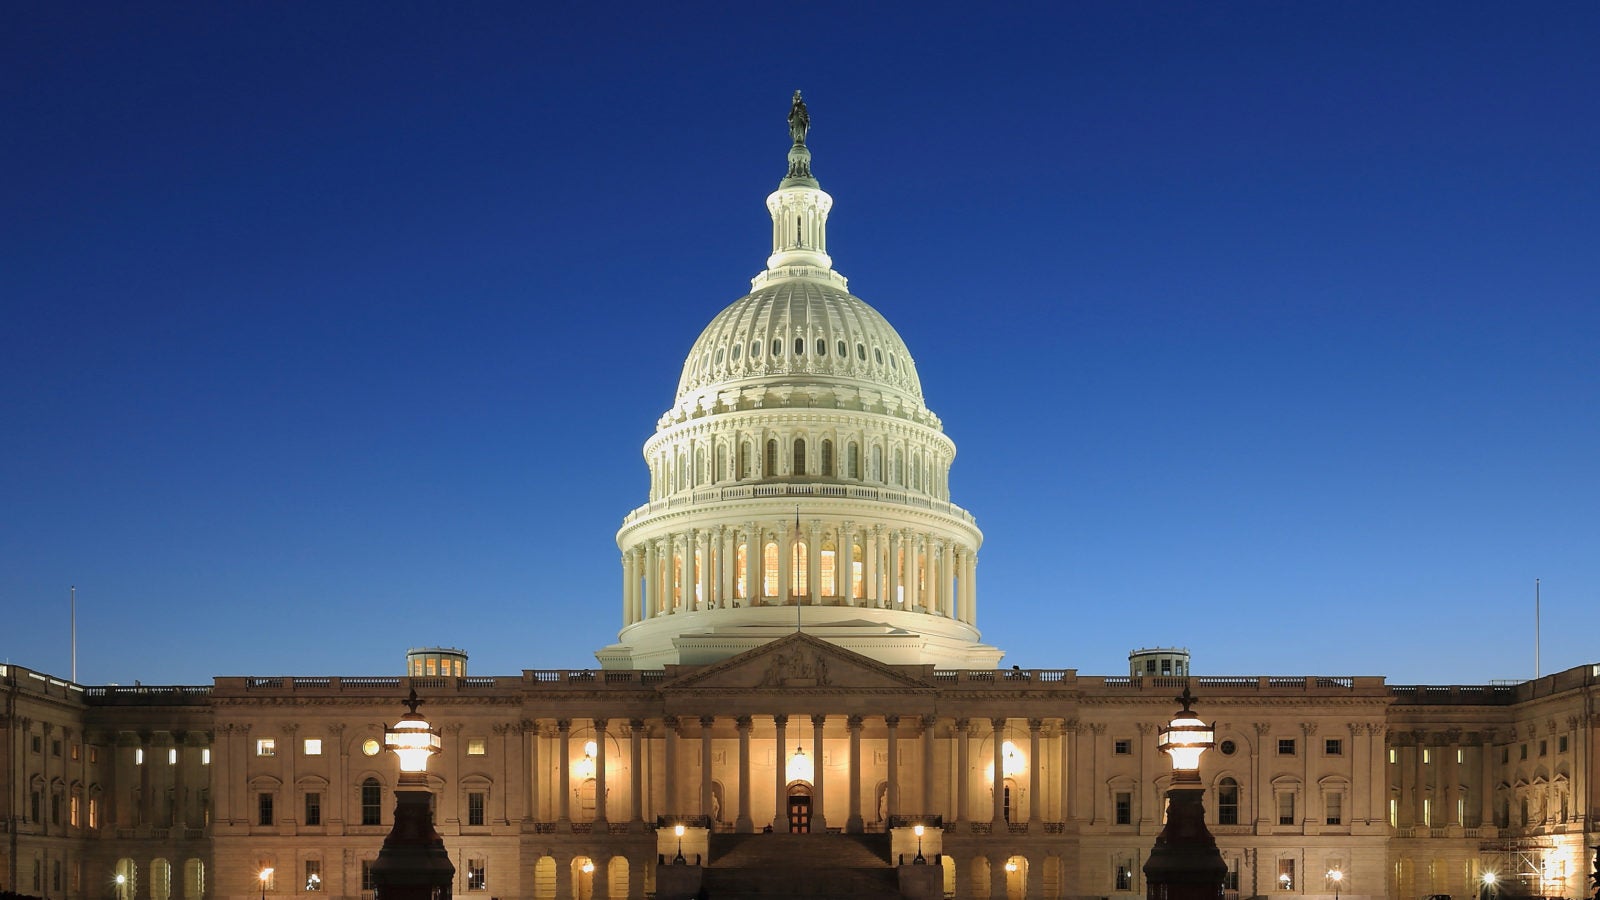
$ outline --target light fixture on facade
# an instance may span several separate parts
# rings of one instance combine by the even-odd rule
[[[811,785],[814,774],[814,763],[805,753],[803,747],[798,746],[786,763],[786,777],[788,782],[804,782]]]
[[[1333,882],[1335,890],[1335,900],[1338,900],[1340,889],[1344,875],[1341,869],[1333,869],[1328,874],[1328,878]]]
[[[1026,759],[1013,742],[1007,740],[1002,743],[1002,771],[1005,776],[1015,776],[1022,773],[1026,766]]]
[[[262,900],[265,900],[268,884],[274,872],[273,867],[263,867],[258,874]]]
[[[591,740],[584,743],[584,755],[574,765],[575,774],[581,779],[587,779],[594,778],[596,774],[596,763],[597,745],[595,741]]]

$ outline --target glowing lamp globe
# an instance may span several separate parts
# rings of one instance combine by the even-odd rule
[[[428,721],[417,712],[419,702],[414,688],[406,702],[409,707],[409,712],[393,725],[385,728],[384,739],[385,748],[395,753],[399,759],[400,769],[403,775],[418,775],[426,773],[428,758],[441,750],[440,734],[431,727]]]
[[[1183,705],[1170,724],[1159,731],[1157,748],[1171,757],[1174,769],[1181,780],[1197,779],[1200,759],[1203,752],[1214,747],[1214,726],[1208,726],[1194,714],[1190,707],[1194,699],[1186,686],[1184,693],[1178,699]]]

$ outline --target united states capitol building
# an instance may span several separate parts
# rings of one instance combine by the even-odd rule
[[[1156,749],[1156,733],[1188,686],[1218,739],[1201,763],[1207,818],[1227,864],[1230,897],[1477,898],[1488,873],[1507,896],[1585,897],[1596,828],[1596,665],[1516,684],[1395,687],[1379,676],[1191,675],[1189,653],[1172,647],[1133,651],[1127,673],[1010,669],[979,632],[979,525],[951,488],[955,444],[924,397],[912,351],[879,311],[851,292],[828,250],[831,198],[812,173],[807,110],[795,95],[786,172],[767,199],[772,251],[747,293],[713,315],[688,352],[673,401],[644,447],[650,492],[619,528],[621,627],[592,670],[468,675],[466,652],[441,647],[413,650],[401,676],[223,677],[197,686],[86,686],[17,666],[1,667],[0,888],[52,899],[371,898],[370,867],[392,822],[397,763],[381,750],[382,730],[413,687],[443,734],[444,753],[430,767],[436,822],[456,867],[455,894],[488,898],[641,898],[656,895],[664,867],[694,867],[713,899],[822,878],[829,896],[898,896],[882,874],[919,859],[937,870],[949,898],[1136,898],[1146,890],[1141,868],[1161,824],[1171,765]]]

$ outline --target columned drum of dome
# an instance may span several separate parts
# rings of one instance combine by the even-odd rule
[[[1002,652],[979,641],[976,572],[982,535],[970,513],[950,501],[949,474],[956,448],[925,404],[912,353],[885,317],[851,292],[827,252],[826,223],[834,202],[810,173],[809,115],[797,91],[791,108],[788,171],[766,203],[772,222],[772,252],[748,293],[714,316],[688,351],[673,404],[643,448],[650,475],[649,502],[629,513],[617,535],[623,579],[623,624],[617,643],[596,653],[607,669],[713,663],[798,629],[890,664],[930,664],[943,668],[992,668]]]

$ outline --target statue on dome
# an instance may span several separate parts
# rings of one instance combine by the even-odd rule
[[[795,144],[804,146],[810,125],[808,110],[801,96],[801,91],[797,90],[794,93],[791,108],[788,119],[791,135]]]

